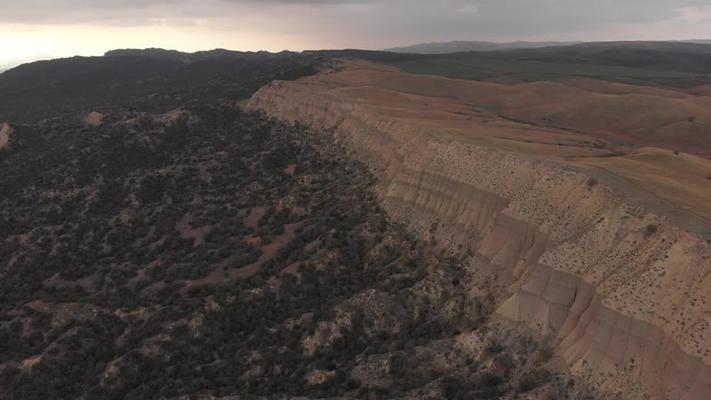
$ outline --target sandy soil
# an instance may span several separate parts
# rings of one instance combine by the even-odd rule
[[[301,225],[297,223],[284,225],[284,233],[276,237],[269,243],[261,247],[262,254],[257,261],[252,264],[239,268],[231,268],[231,265],[234,261],[230,259],[216,266],[214,270],[205,277],[198,280],[188,282],[183,291],[186,291],[193,287],[205,285],[219,285],[250,278],[257,274],[265,263],[272,259],[280,249],[289,243],[294,239],[296,229]]]
[[[257,228],[261,219],[266,213],[266,207],[255,207],[249,210],[248,215],[244,218],[243,223],[247,226],[253,228]]]
[[[182,238],[187,239],[192,239],[195,247],[200,246],[204,241],[205,236],[210,232],[210,226],[203,226],[197,228],[193,227],[192,220],[192,215],[188,213],[176,224],[176,229],[179,233]]]

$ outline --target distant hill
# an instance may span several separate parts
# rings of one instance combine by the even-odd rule
[[[522,41],[501,43],[482,41],[452,41],[448,42],[434,42],[417,44],[409,46],[392,48],[384,50],[389,52],[419,54],[446,54],[466,52],[479,52],[509,50],[517,50],[563,47],[578,45],[608,46],[621,43],[623,42],[595,42],[551,41],[546,42]],[[703,44],[707,45],[711,44],[711,40],[703,39],[692,39],[694,40],[671,41],[639,42],[625,42],[632,44],[652,43],[658,46],[661,42],[674,46],[681,44]]]
[[[698,42],[632,41],[622,42],[603,42],[587,43],[571,46],[534,49],[517,49],[507,53],[505,57],[531,61],[618,66],[702,74],[711,73],[711,45]]]
[[[0,120],[28,123],[46,118],[74,113],[83,114],[92,111],[106,113],[118,108],[132,107],[157,112],[163,112],[190,101],[201,102],[205,99],[219,98],[233,100],[246,98],[267,82],[276,79],[288,79],[313,73],[314,57],[303,57],[293,53],[247,53],[224,50],[215,50],[193,53],[184,53],[170,50],[148,49],[144,50],[117,50],[108,52],[104,57],[76,57],[24,64],[6,71],[0,75]],[[240,84],[234,84],[238,76]]]
[[[216,49],[205,51],[200,51],[192,53],[182,52],[175,50],[169,50],[157,48],[149,48],[147,49],[119,49],[106,52],[104,57],[129,56],[140,56],[164,59],[186,63],[192,63],[196,62],[220,59],[236,59],[265,60],[298,55],[298,53],[288,51],[284,51],[277,53],[273,53],[265,51],[251,52],[246,52],[221,49]]]
[[[597,79],[641,85],[687,88],[700,87],[711,84],[711,45],[699,42],[641,41],[622,42],[592,42],[566,46],[512,49],[504,51],[485,51],[442,54],[384,53],[392,56],[386,57],[378,54],[369,58],[392,65],[412,73],[439,75],[457,79],[487,80],[504,79],[508,81],[530,82],[544,80],[555,80],[577,77]]]
[[[582,42],[534,42],[522,41],[506,43],[500,43],[481,41],[453,41],[449,42],[436,42],[417,44],[409,46],[386,49],[388,51],[402,53],[433,54],[441,54],[476,51],[490,51],[516,49],[523,49],[574,45]]]

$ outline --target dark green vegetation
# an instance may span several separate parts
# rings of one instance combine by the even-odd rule
[[[186,399],[200,396],[266,398],[286,396],[362,398],[516,398],[521,393],[538,391],[553,399],[586,391],[549,370],[552,351],[524,334],[499,327],[490,317],[495,304],[493,287],[477,285],[475,295],[468,291],[482,280],[455,255],[445,255],[389,219],[373,191],[374,179],[363,164],[349,160],[331,137],[234,108],[233,102],[253,92],[263,81],[308,73],[324,54],[276,55],[226,66],[226,60],[175,60],[176,54],[149,53],[95,59],[74,59],[22,67],[1,80],[14,83],[16,104],[3,100],[0,114],[27,116],[25,125],[11,119],[14,132],[0,156],[0,399]],[[46,87],[48,98],[37,103],[31,84],[56,77],[59,88],[82,80],[88,86],[63,98],[66,108],[52,109],[61,99],[58,88]],[[101,125],[88,128],[77,118],[92,108],[108,114]],[[102,91],[119,88],[116,97],[102,96]],[[57,117],[33,117],[44,111]]]
[[[219,99],[236,100],[247,98],[263,85],[275,79],[292,79],[312,73],[318,57],[304,57],[289,53],[277,53],[202,52],[189,55],[184,53],[163,51],[124,51],[109,52],[106,57],[78,57],[26,64],[0,74],[0,121],[25,122],[36,122],[44,119],[70,115],[83,115],[91,111],[106,113],[128,110],[139,110],[143,112],[164,112],[190,102],[197,103]]]
[[[524,41],[505,43],[500,43],[480,41],[451,41],[449,42],[438,42],[424,43],[403,47],[387,49],[389,51],[401,53],[432,54],[448,54],[462,52],[506,50],[513,49],[536,48],[559,46],[569,46],[580,42],[530,42]]]
[[[86,398],[147,399],[200,394],[308,395],[314,397],[344,395],[390,398],[410,391],[434,393],[434,398],[493,397],[539,386],[550,378],[518,382],[520,371],[536,371],[537,344],[527,340],[508,350],[494,342],[481,354],[459,350],[455,338],[483,335],[486,329],[479,327],[490,312],[490,300],[467,302],[457,291],[469,277],[456,258],[443,257],[387,219],[370,188],[373,181],[364,165],[337,157],[343,152],[324,137],[225,106],[204,106],[191,109],[167,125],[148,115],[124,114],[95,129],[75,126],[69,121],[18,127],[11,149],[3,153],[0,212],[0,235],[4,238],[0,261],[0,394],[9,399]],[[446,353],[448,362],[431,362]]]
[[[480,80],[504,77],[525,81],[554,80],[569,77],[583,77],[642,85],[661,85],[687,88],[711,83],[711,45],[693,43],[645,42],[621,42],[617,43],[593,43],[567,46],[485,52],[475,52],[444,55],[410,55],[411,59],[395,59],[388,62],[409,72],[445,76],[453,78]]]

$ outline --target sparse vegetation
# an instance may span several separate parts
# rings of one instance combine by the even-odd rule
[[[480,378],[461,378],[457,371],[479,368],[481,361],[460,355],[454,347],[440,348],[456,360],[444,370],[421,357],[464,331],[475,330],[493,309],[488,298],[467,306],[464,302],[460,314],[476,314],[469,318],[444,318],[438,310],[466,291],[466,273],[459,259],[441,255],[401,226],[390,221],[370,190],[374,180],[363,163],[336,158],[343,151],[326,136],[305,132],[303,127],[282,125],[263,116],[216,104],[186,108],[183,118],[163,124],[160,116],[141,114],[153,122],[134,125],[132,113],[113,116],[109,123],[89,130],[64,119],[51,126],[25,124],[3,163],[0,232],[8,244],[0,252],[0,324],[0,390],[11,398],[172,398],[183,394],[218,395],[334,397],[349,394],[359,397],[391,397],[439,383],[447,399],[483,392],[492,397],[513,390],[498,373],[482,368]],[[370,385],[370,360],[394,357],[387,384]],[[514,375],[520,367],[502,342],[492,342],[488,350],[496,355],[496,363]],[[430,286],[447,288],[437,295],[418,289]],[[298,164],[291,175],[283,172],[291,164]],[[390,309],[382,316],[373,309]],[[23,368],[32,359],[32,369]]]

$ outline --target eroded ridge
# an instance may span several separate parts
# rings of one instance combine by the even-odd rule
[[[658,148],[625,148],[623,153],[599,135],[536,125],[503,117],[477,101],[477,87],[461,81],[404,74],[396,69],[349,61],[332,72],[291,82],[276,82],[260,90],[246,106],[278,118],[333,132],[357,157],[367,161],[380,178],[379,194],[387,210],[448,250],[469,254],[470,267],[482,282],[496,278],[497,316],[505,323],[519,323],[558,342],[557,350],[572,374],[589,382],[610,397],[699,399],[711,398],[711,280],[710,211],[707,202],[711,193],[704,171],[711,171],[711,161]],[[469,296],[483,296],[483,285],[472,284]]]

